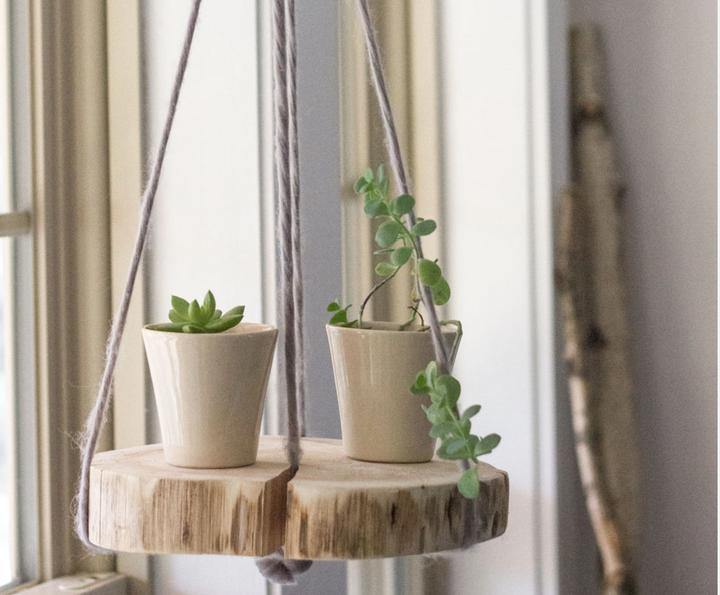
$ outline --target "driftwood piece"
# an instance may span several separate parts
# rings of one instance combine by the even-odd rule
[[[619,589],[625,582],[630,570],[623,551],[618,524],[613,514],[603,471],[600,437],[602,430],[594,401],[597,396],[593,366],[597,363],[597,350],[602,347],[602,342],[592,322],[586,262],[583,249],[586,227],[580,200],[569,190],[562,198],[561,215],[558,223],[559,239],[559,254],[556,260],[565,346],[564,354],[570,395],[576,455],[588,511],[602,560],[605,587]],[[614,591],[607,590],[608,595]]]
[[[457,492],[458,467],[452,462],[436,460],[421,464],[381,464],[356,461],[344,457],[340,440],[302,439],[304,455],[298,474],[290,481],[281,437],[262,436],[256,465],[236,469],[214,470],[181,469],[166,464],[160,445],[100,453],[94,458],[90,480],[90,540],[98,546],[118,551],[161,553],[226,554],[261,556],[274,552],[284,543],[288,559],[359,559],[439,552],[485,541],[503,534],[508,523],[508,475],[486,464],[480,463],[480,497],[469,502]],[[474,513],[475,523],[465,523],[467,514]]]
[[[604,76],[597,29],[591,25],[572,29],[571,42],[573,117],[573,191],[566,194],[561,204],[560,235],[557,259],[570,392],[575,430],[578,462],[586,494],[587,505],[603,561],[604,591],[607,595],[634,593],[635,552],[638,527],[638,471],[629,364],[628,331],[625,301],[625,286],[621,249],[622,204],[623,190],[618,173],[603,100]]]

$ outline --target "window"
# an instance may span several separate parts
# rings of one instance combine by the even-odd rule
[[[22,34],[26,29],[16,29],[10,25],[16,19],[21,20],[24,16],[18,6],[6,0],[0,4],[0,592],[35,578],[35,533],[36,499],[33,492],[35,483],[34,404],[32,385],[33,369],[32,361],[33,335],[31,326],[32,316],[31,222],[26,180],[20,174],[28,145],[21,142],[27,132],[26,119],[21,108],[14,109],[18,100],[27,105],[26,86],[21,78],[28,72],[20,67],[26,53],[21,50]]]
[[[82,3],[33,0],[33,20],[28,19],[28,0],[0,0],[0,447],[0,594],[15,584],[80,572],[116,569],[156,593],[218,593],[228,584],[243,584],[253,593],[267,592],[251,560],[232,558],[119,555],[114,559],[90,558],[72,535],[70,512],[79,460],[68,436],[79,430],[95,397],[108,323],[124,281],[135,231],[142,175],[161,127],[189,3],[172,0]],[[155,212],[151,244],[136,294],[117,376],[112,424],[105,427],[102,448],[132,446],[153,438],[155,417],[144,398],[144,355],[138,331],[144,321],[163,319],[170,293],[195,295],[211,287],[221,295],[240,295],[254,316],[269,321],[273,314],[273,257],[270,76],[269,3],[224,0],[204,5]],[[298,3],[300,137],[302,168],[306,310],[305,314],[310,434],[340,437],[322,304],[339,295],[354,296],[372,281],[368,259],[373,239],[356,198],[346,191],[358,170],[386,159],[381,140],[370,133],[375,102],[365,71],[365,56],[354,3]],[[381,30],[396,111],[404,125],[416,188],[428,210],[448,207],[443,215],[456,218],[461,199],[474,200],[451,166],[440,172],[439,144],[456,153],[464,137],[450,136],[458,117],[449,118],[444,142],[425,136],[440,133],[438,97],[422,89],[437,87],[434,77],[448,77],[448,85],[461,80],[457,71],[431,72],[428,63],[461,47],[457,43],[438,49],[423,31],[463,21],[460,9],[445,9],[441,20],[429,4],[372,2],[382,9]],[[317,564],[294,592],[429,592],[435,576],[412,561]],[[529,582],[538,574],[533,534],[525,541],[523,574],[506,572],[504,577]],[[525,317],[513,343],[524,346],[532,332],[528,302],[514,304]],[[527,480],[523,511],[533,518],[540,505],[535,484]],[[527,14],[514,10],[506,22],[517,35],[524,30]],[[520,217],[529,216],[529,198],[523,189],[511,206]],[[280,406],[269,404],[268,429],[279,431]],[[512,455],[524,466],[533,445],[528,438]],[[524,80],[529,65],[517,54],[513,81]],[[524,259],[517,271],[528,293],[531,267]],[[532,383],[533,363],[524,349],[523,380]],[[522,124],[515,133],[529,153],[530,137]],[[454,204],[440,205],[441,190],[453,190]],[[413,66],[412,88],[402,95],[409,62]],[[524,101],[503,119],[516,119],[528,108]],[[432,250],[464,253],[457,242]],[[501,572],[488,566],[484,581]],[[541,522],[522,523],[529,533]],[[522,236],[523,255],[531,238]],[[468,58],[467,73],[477,66]],[[522,233],[532,224],[522,219]],[[388,293],[386,311],[394,304]],[[501,378],[496,393],[506,388]]]

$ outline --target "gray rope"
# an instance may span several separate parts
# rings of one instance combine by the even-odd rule
[[[375,29],[373,25],[367,0],[358,0],[358,6],[364,31],[371,74],[381,113],[391,167],[395,175],[397,186],[403,194],[410,194],[410,185],[403,160],[396,127],[389,97]],[[437,363],[442,373],[448,373],[450,369],[447,351],[443,341],[441,327],[433,301],[431,292],[428,287],[421,285],[421,295],[423,303],[426,309]],[[416,222],[416,217],[414,211],[407,215],[404,222],[407,228],[411,229]],[[419,258],[423,257],[422,243],[418,236],[415,243]]]
[[[296,396],[298,411],[299,435],[305,436],[305,369],[303,323],[304,296],[302,274],[302,253],[299,206],[300,192],[297,105],[297,45],[295,31],[295,0],[287,0],[286,9],[286,45],[288,120],[289,167],[291,199],[292,255],[293,281],[292,287],[294,314],[294,330],[296,345],[296,356],[295,360],[297,384]]]
[[[179,96],[187,66],[191,46],[197,23],[201,0],[194,0],[187,26],[184,43],[176,73],[165,124],[148,185],[143,195],[140,212],[140,221],[121,303],[112,324],[106,351],[106,360],[101,382],[94,406],[87,420],[82,442],[81,472],[78,489],[75,522],[76,531],[80,539],[87,547],[98,550],[89,540],[89,480],[90,468],[100,434],[106,421],[108,408],[112,398],[112,382],[140,261],[147,237],[149,223],[177,107]]]
[[[304,434],[305,404],[303,335],[302,331],[303,299],[299,210],[300,186],[297,129],[297,97],[296,86],[297,70],[295,24],[295,0],[273,0],[273,28],[274,34],[273,55],[275,118],[274,129],[277,218],[279,246],[278,306],[283,328],[283,366],[287,407],[287,424],[286,451],[292,477],[298,469],[301,456],[300,436]],[[271,555],[256,559],[257,568],[264,577],[273,583],[287,585],[296,583],[296,577],[310,569],[312,561],[286,560],[282,548]]]
[[[357,0],[365,37],[369,64],[382,118],[391,167],[395,174],[397,184],[402,194],[410,194],[410,185],[404,164],[380,55],[376,32],[372,22],[368,0]],[[451,366],[443,340],[441,328],[429,287],[421,285],[421,297],[427,312],[437,364],[441,373],[450,373]],[[463,549],[474,543],[474,535],[477,530],[477,520],[473,501],[463,499],[465,514]],[[405,218],[404,224],[409,229],[417,222],[414,211]],[[462,472],[470,467],[468,460],[458,460],[458,466]],[[422,244],[419,236],[415,243],[419,258],[423,257]]]
[[[284,558],[282,548],[273,554],[260,558],[256,559],[256,565],[262,576],[276,584],[285,585],[293,585],[297,584],[297,576],[307,571],[312,565],[312,561],[308,560],[289,560]]]
[[[291,165],[292,161],[289,137],[290,133],[288,93],[288,52],[286,32],[287,28],[287,0],[274,0],[274,90],[275,116],[274,131],[278,237],[279,243],[279,271],[278,309],[283,330],[283,367],[286,397],[287,417],[286,453],[292,475],[297,471],[301,455],[300,438],[300,425],[298,419],[298,402],[297,349],[295,298],[292,293],[295,283],[293,261],[293,198],[299,198],[293,192],[291,177]]]

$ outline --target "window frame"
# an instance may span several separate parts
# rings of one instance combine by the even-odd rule
[[[11,421],[8,438],[11,520],[13,580],[0,586],[0,592],[9,592],[36,582],[38,561],[37,538],[37,483],[34,471],[36,462],[35,441],[36,432],[34,391],[32,301],[33,297],[31,196],[29,190],[29,104],[27,4],[19,0],[6,0],[3,4],[2,26],[5,43],[0,56],[5,63],[7,113],[3,114],[6,119],[7,137],[0,139],[6,146],[8,159],[4,192],[8,199],[7,212],[0,214],[0,236],[5,242],[3,253],[5,275],[2,281],[6,298],[5,323],[6,356],[6,390]]]
[[[82,572],[114,571],[113,556],[90,556],[74,534],[72,511],[79,470],[79,452],[73,439],[79,435],[92,404],[101,371],[110,311],[109,270],[109,212],[107,162],[107,85],[105,5],[97,2],[57,3],[50,0],[10,0],[27,18],[15,27],[17,34],[28,36],[27,70],[29,98],[25,103],[28,113],[28,159],[21,169],[28,179],[27,194],[31,202],[33,243],[30,267],[33,278],[32,318],[34,329],[35,456],[37,519],[37,582]],[[106,449],[112,446],[112,432],[105,432],[98,447]]]

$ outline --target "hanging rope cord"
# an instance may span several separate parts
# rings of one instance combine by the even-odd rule
[[[76,532],[83,543],[89,548],[100,551],[106,551],[93,545],[89,539],[89,482],[90,468],[100,434],[106,421],[108,409],[112,399],[112,383],[132,296],[141,258],[146,242],[150,219],[156,196],[160,177],[181,91],[202,0],[194,0],[187,25],[184,42],[175,77],[165,123],[148,184],[142,198],[139,227],[121,302],[112,324],[106,351],[106,360],[101,382],[94,406],[87,420],[81,444],[82,455],[75,521]]]
[[[304,432],[305,404],[304,393],[304,350],[302,329],[303,297],[299,210],[300,189],[297,126],[296,73],[297,68],[295,31],[294,0],[274,0],[273,7],[274,33],[273,56],[274,116],[274,155],[277,210],[276,217],[279,245],[279,270],[278,312],[283,326],[282,340],[284,357],[282,362],[285,387],[287,415],[286,452],[292,476],[298,470],[301,454],[300,438]]]
[[[410,185],[403,159],[392,109],[390,102],[375,29],[372,20],[367,0],[358,0],[358,7],[362,22],[373,83],[380,109],[392,171],[394,172],[396,183],[402,194],[410,194]],[[421,297],[426,310],[431,331],[436,360],[441,373],[445,374],[450,372],[450,365],[445,345],[443,341],[440,323],[433,301],[431,291],[427,286],[421,285]],[[414,211],[406,215],[404,223],[409,230],[416,224],[416,217]],[[415,245],[419,258],[423,258],[423,250],[420,237],[416,237]]]
[[[286,441],[286,453],[292,476],[297,472],[301,457],[301,437],[305,432],[305,394],[304,351],[302,328],[303,296],[299,204],[300,196],[299,157],[297,131],[297,52],[295,30],[295,0],[273,0],[273,78],[274,100],[274,155],[278,237],[279,243],[278,312],[283,328],[283,374],[285,386],[287,422]],[[276,584],[289,585],[297,584],[297,576],[307,571],[312,565],[312,561],[286,559],[282,548],[271,555],[256,559],[256,566],[263,577]]]

